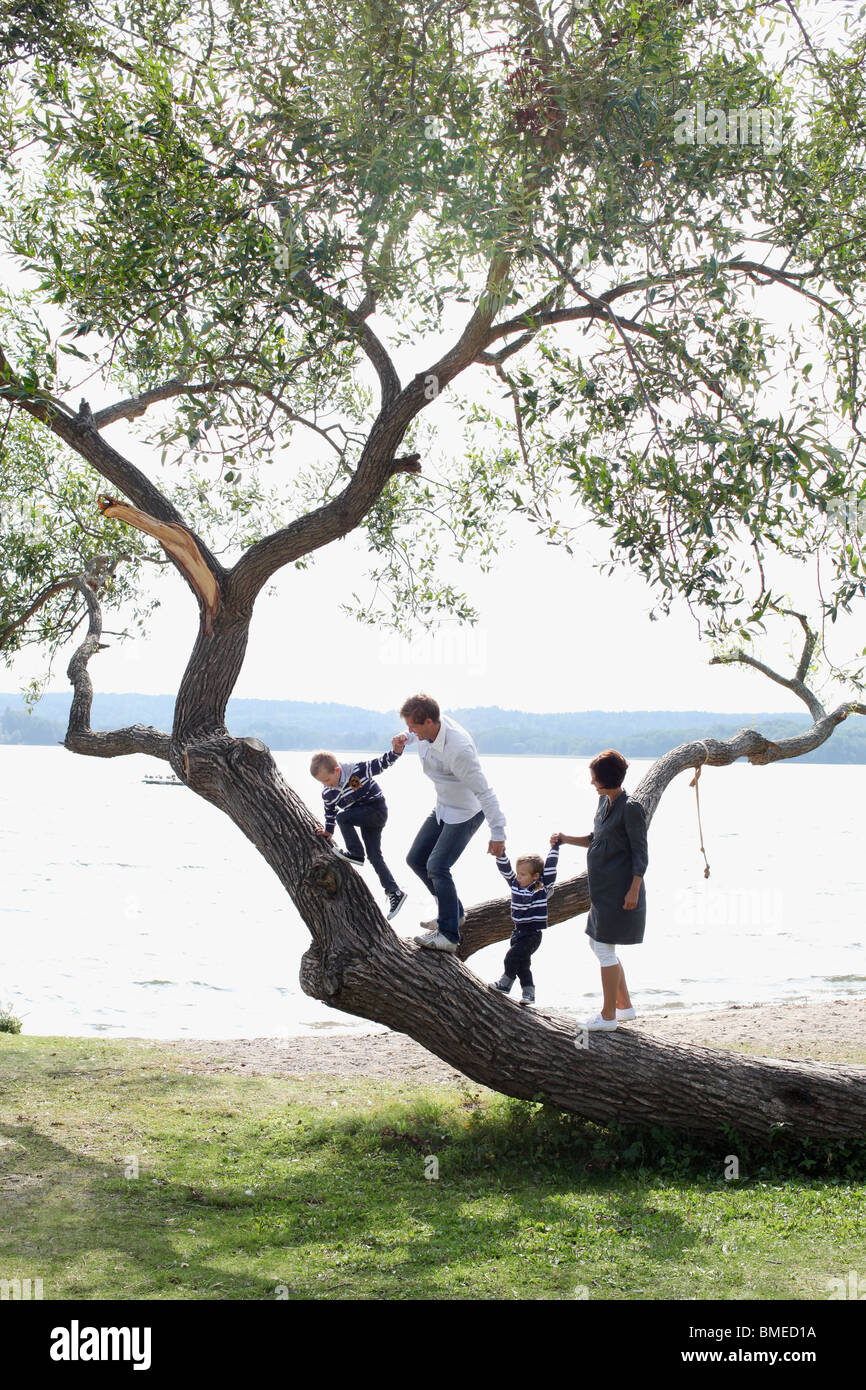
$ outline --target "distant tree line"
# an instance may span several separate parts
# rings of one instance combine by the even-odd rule
[[[790,737],[809,726],[808,716],[759,713],[717,714],[700,711],[590,711],[541,714],[493,707],[452,710],[453,716],[471,730],[482,753],[545,756],[579,756],[594,753],[604,746],[616,746],[629,758],[653,758],[677,743],[708,737],[724,739],[739,728],[758,724],[770,738]],[[235,736],[254,735],[276,750],[328,748],[373,751],[386,744],[400,723],[396,712],[380,712],[334,703],[232,699],[228,706],[228,725]],[[46,745],[63,743],[71,697],[64,694],[44,695],[29,715],[20,696],[0,694],[0,744]],[[169,695],[107,694],[95,697],[93,729],[109,729],[120,723],[171,724],[174,700]],[[829,763],[866,763],[866,729],[852,722],[839,728],[832,739],[801,760]]]

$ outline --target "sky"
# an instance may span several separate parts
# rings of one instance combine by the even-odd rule
[[[510,527],[510,542],[487,575],[466,565],[451,572],[479,613],[476,627],[445,626],[407,641],[362,625],[340,612],[340,604],[357,586],[365,562],[364,545],[354,537],[329,546],[306,571],[286,570],[277,577],[275,593],[259,597],[246,661],[234,694],[247,697],[348,703],[380,710],[397,708],[408,693],[427,689],[446,709],[487,704],[542,712],[599,709],[793,710],[802,708],[794,697],[753,670],[709,665],[713,650],[682,603],[667,618],[650,621],[653,595],[639,575],[622,570],[604,577],[593,564],[608,558],[603,532],[584,528],[574,557],[545,544],[524,524]],[[161,605],[151,619],[147,638],[111,643],[90,666],[97,691],[163,693],[176,690],[194,638],[198,611],[184,583],[173,572],[160,582]],[[761,314],[776,326],[802,327],[803,302],[772,286],[761,296]],[[158,481],[152,455],[123,422],[106,430],[106,437]],[[773,665],[792,666],[789,642],[800,630],[780,623],[761,655]],[[24,654],[0,678],[0,688],[12,690],[43,670],[34,654]],[[442,455],[461,447],[458,418],[444,406],[437,421],[437,444]],[[404,381],[421,366],[416,345],[394,352]],[[59,655],[48,689],[69,690],[64,672],[69,653]],[[100,390],[88,385],[91,406],[96,410],[126,392]],[[122,628],[123,615],[105,614],[105,628]],[[456,319],[442,336],[442,345],[452,341]],[[839,658],[849,656],[840,629]],[[374,319],[371,324],[382,334],[388,328]]]

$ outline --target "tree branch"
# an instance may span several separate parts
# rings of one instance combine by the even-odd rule
[[[790,610],[778,609],[783,613],[789,613],[797,618],[804,630],[805,638],[803,650],[796,673],[796,680],[804,682],[809,668],[818,638],[818,633],[811,630],[806,619],[805,615]]]
[[[393,458],[410,422],[432,399],[427,388],[432,377],[437,392],[475,360],[503,296],[512,257],[502,252],[491,261],[480,301],[455,344],[433,366],[416,374],[394,401],[382,407],[368,437],[353,476],[339,496],[254,545],[239,560],[228,578],[228,602],[248,606],[265,583],[281,567],[347,534],[358,525],[395,471],[404,471],[405,463]]]
[[[371,233],[363,250],[361,276],[365,289],[364,297],[356,312],[360,318],[365,319],[375,310],[378,297],[375,281],[393,269],[393,254],[398,234],[396,227],[392,226],[385,231],[376,266],[371,265],[369,255],[376,238],[376,227]],[[384,201],[381,195],[377,195],[372,201],[370,208],[371,213],[380,211]],[[413,219],[410,215],[409,222]]]
[[[319,287],[307,271],[300,268],[295,274],[294,283],[306,291],[308,302],[322,306],[333,321],[347,324],[355,330],[360,345],[376,370],[381,386],[381,409],[387,408],[400,394],[400,380],[390,356],[382,342],[366,322],[362,312],[351,308]]]
[[[183,525],[158,521],[141,510],[103,494],[96,501],[103,515],[120,520],[156,538],[183,574],[201,604],[205,634],[212,633],[214,620],[220,601],[220,585],[205,561],[191,531]]]
[[[755,767],[798,757],[822,745],[850,714],[866,715],[866,705],[847,702],[830,713],[818,718],[813,726],[802,733],[774,742],[757,731],[743,729],[724,742],[709,738],[680,745],[658,759],[646,773],[630,797],[643,806],[649,824],[668,785],[681,772],[706,765],[726,766],[744,757]],[[507,938],[512,930],[509,899],[497,899],[470,908],[461,930],[460,958],[465,959],[484,947]],[[550,925],[568,920],[589,910],[590,902],[586,873],[555,886],[547,905]]]
[[[404,472],[418,475],[421,471],[420,454],[414,453],[410,455],[402,456],[394,460],[392,465],[391,472],[394,475],[399,472]]]
[[[24,384],[14,371],[0,347],[0,395],[45,425],[95,468],[104,477],[120,489],[136,505],[161,520],[182,524],[182,518],[169,501],[141,471],[104,441],[94,427],[94,417],[84,401],[77,415],[65,414],[69,408],[59,403],[42,399]]]
[[[730,654],[714,656],[709,664],[744,664],[754,668],[776,683],[790,690],[806,704],[816,724],[827,717],[824,707],[815,695],[805,684],[805,680],[818,637],[817,633],[812,631],[804,615],[787,609],[776,610],[797,618],[804,630],[805,638],[803,650],[795,675],[789,678],[785,677],[757,659],[740,649]]]
[[[542,310],[539,305],[502,323],[491,326],[484,347],[515,331],[531,335],[543,327],[565,322],[602,317],[596,305],[608,305],[629,294],[706,274],[706,264],[694,267],[684,267],[672,273],[660,276],[646,276],[614,287],[592,298],[595,304],[548,310]],[[719,270],[741,271],[757,283],[762,283],[758,277],[763,276],[782,284],[825,308],[845,323],[844,316],[837,308],[797,283],[817,271],[795,273],[772,268],[763,263],[735,258],[719,264]],[[630,322],[626,325],[633,329],[640,329],[640,325]],[[542,255],[551,258],[545,249],[541,246]]]
[[[516,431],[522,458],[530,480],[534,488],[536,484],[535,473],[529,458],[525,441],[522,416],[518,391],[511,379],[498,361],[495,366],[497,376],[505,385],[511,397],[515,418]]]
[[[197,395],[214,394],[219,391],[236,388],[248,389],[276,404],[293,418],[305,424],[309,423],[283,403],[275,393],[244,375],[220,378],[205,382],[194,383],[185,378],[177,377],[171,379],[159,387],[153,388],[134,397],[126,398],[96,412],[92,417],[94,428],[99,431],[120,419],[133,419],[145,413],[150,406],[179,395]],[[293,365],[298,366],[309,360],[311,355],[307,354]]]
[[[535,335],[536,329],[525,333],[513,343],[505,347],[495,354],[484,351],[479,352],[476,359],[481,364],[498,367],[509,357],[530,343]]]
[[[66,589],[76,586],[76,576],[68,576],[50,584],[43,589],[20,617],[14,620],[0,631],[0,649],[9,636],[28,621],[50,598]]]
[[[137,509],[152,520],[177,529],[189,537],[200,559],[218,584],[222,583],[226,572],[201,539],[186,526],[181,515],[158,488],[134,465],[104,440],[95,428],[94,417],[86,401],[82,400],[78,414],[72,418],[58,410],[56,405],[40,399],[17,377],[0,347],[0,399],[6,398],[46,426],[96,469],[98,473],[119,488]],[[169,551],[173,561],[190,583],[190,574],[175,554]]]
[[[454,346],[425,373],[420,373],[408,387],[404,395],[417,390],[419,380],[424,383],[430,375],[435,378],[439,390],[473,362],[490,341],[490,326],[498,311],[506,291],[512,259],[511,253],[503,252],[493,257],[489,267],[484,291],[476,308]]]
[[[621,321],[607,302],[599,299],[583,289],[552,252],[544,250],[544,254],[554,265],[576,292],[591,305],[600,305],[613,325],[625,347],[631,366],[639,385],[652,421],[653,430],[664,452],[670,456],[670,446],[662,435],[656,410],[651,400],[640,369],[637,364],[634,352],[625,332]]]
[[[67,674],[74,691],[64,746],[75,753],[101,757],[111,757],[135,753],[143,753],[168,761],[170,740],[168,734],[140,725],[108,732],[93,732],[90,727],[93,688],[87,667],[91,656],[105,647],[100,640],[102,633],[102,613],[95,589],[102,575],[90,571],[73,577],[71,583],[83,596],[87,605],[89,618],[88,633],[69,663]]]

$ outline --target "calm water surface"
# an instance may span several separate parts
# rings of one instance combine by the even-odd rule
[[[309,934],[267,865],[226,817],[185,789],[146,785],[142,779],[167,767],[142,758],[86,759],[58,749],[0,746],[0,1003],[10,1003],[30,1034],[229,1038],[374,1028],[306,997],[297,980]],[[712,872],[705,881],[689,773],[670,786],[651,825],[647,933],[643,945],[624,949],[623,957],[635,1001],[643,1011],[862,995],[866,986],[866,825],[862,767],[784,764],[759,769],[743,764],[703,771],[700,784],[704,836]],[[585,759],[495,757],[483,761],[509,821],[509,852],[545,852],[551,830],[587,834],[596,808]],[[431,786],[409,753],[380,778],[392,814],[383,841],[386,857],[411,896],[393,925],[401,935],[413,935],[433,902],[404,864],[415,830],[432,808]],[[598,1000],[598,970],[585,936],[583,918],[551,928],[533,962],[538,1003],[583,1013]],[[500,896],[502,884],[481,828],[456,868],[457,885],[466,904]],[[322,801],[305,752],[275,754],[285,777],[318,815]],[[475,955],[468,965],[486,981],[499,976],[505,945],[495,945]],[[560,859],[560,878],[583,871],[586,852],[566,846]],[[633,789],[649,763],[634,761],[625,786]],[[379,884],[367,866],[362,871],[378,898]]]

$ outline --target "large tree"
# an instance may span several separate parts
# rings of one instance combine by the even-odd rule
[[[814,749],[860,704],[858,660],[830,674],[849,683],[845,699],[826,711],[810,675],[829,661],[825,631],[865,593],[859,535],[864,259],[864,27],[854,11],[836,14],[832,47],[814,25],[812,8],[781,0],[619,0],[538,5],[534,0],[155,0],[7,3],[1,33],[4,248],[21,273],[1,302],[3,573],[0,644],[7,661],[31,641],[55,649],[88,622],[68,669],[75,690],[65,747],[95,757],[142,753],[168,761],[189,788],[223,810],[256,845],[290,895],[313,937],[300,969],[303,989],[332,1005],[406,1032],[477,1080],[519,1097],[539,1095],[585,1116],[711,1131],[726,1123],[761,1138],[781,1123],[806,1134],[859,1135],[866,1111],[863,1071],[749,1059],[663,1045],[635,1032],[596,1037],[579,1049],[565,1020],[522,1010],[485,988],[464,964],[401,942],[383,919],[361,879],[314,835],[312,818],[259,740],[229,735],[224,711],[242,665],[255,599],[279,571],[360,528],[374,556],[375,599],[358,601],[368,622],[472,612],[469,599],[439,577],[440,552],[490,563],[504,516],[520,515],[548,541],[569,546],[574,503],[611,533],[610,559],[641,570],[664,609],[683,596],[724,659],[756,665],[805,701],[815,722],[803,736],[774,743],[753,730],[672,750],[635,790],[650,817],[673,776],[702,764],[766,763]],[[174,566],[199,605],[200,629],[177,695],[173,728],[91,731],[89,659],[101,648],[103,603],[135,602],[145,627],[149,565]],[[802,625],[804,648],[790,675],[769,669],[753,645],[771,619]],[[469,911],[461,957],[509,933],[508,905],[501,901]],[[445,398],[464,413],[462,457],[436,460],[436,419]],[[551,913],[560,922],[588,909],[585,876],[557,887]],[[821,560],[812,607],[788,597],[791,581],[816,554]],[[117,446],[117,425],[134,421],[152,463],[141,468]],[[762,300],[771,294],[801,316],[793,333],[771,327]],[[93,381],[109,404],[92,409]]]

